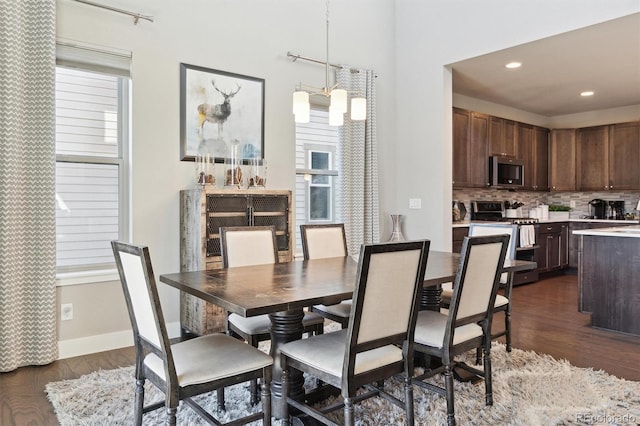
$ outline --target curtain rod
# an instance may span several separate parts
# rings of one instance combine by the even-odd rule
[[[140,14],[121,9],[97,3],[92,2],[87,0],[74,0],[77,2],[105,9],[119,13],[125,14],[134,17],[134,24],[138,24],[139,19],[149,20],[147,21],[153,22],[153,17]]]

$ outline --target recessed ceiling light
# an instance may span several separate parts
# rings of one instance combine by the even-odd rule
[[[510,62],[505,65],[506,68],[513,69],[518,68],[522,66],[522,63],[520,62]]]
[[[580,93],[580,96],[585,97],[593,96],[594,94],[594,92],[592,91],[585,91]]]

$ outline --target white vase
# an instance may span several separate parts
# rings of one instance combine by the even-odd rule
[[[388,241],[391,242],[401,242],[406,240],[402,232],[401,227],[401,219],[402,215],[398,214],[391,214],[392,227],[392,231],[390,237]]]

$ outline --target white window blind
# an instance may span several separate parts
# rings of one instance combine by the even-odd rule
[[[111,240],[123,239],[128,233],[126,160],[128,140],[128,78],[122,76],[122,71],[117,75],[109,74],[113,67],[100,68],[99,62],[89,57],[89,65],[86,70],[81,69],[83,51],[79,51],[73,69],[59,65],[67,62],[59,60],[56,72],[56,188],[57,267],[59,272],[63,272],[111,267],[114,262],[110,244]]]

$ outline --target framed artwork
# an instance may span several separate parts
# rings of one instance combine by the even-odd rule
[[[264,79],[247,76],[180,63],[180,156],[182,161],[195,161],[196,156],[210,155],[220,164],[233,153],[236,159],[246,163],[253,159],[264,159]]]

